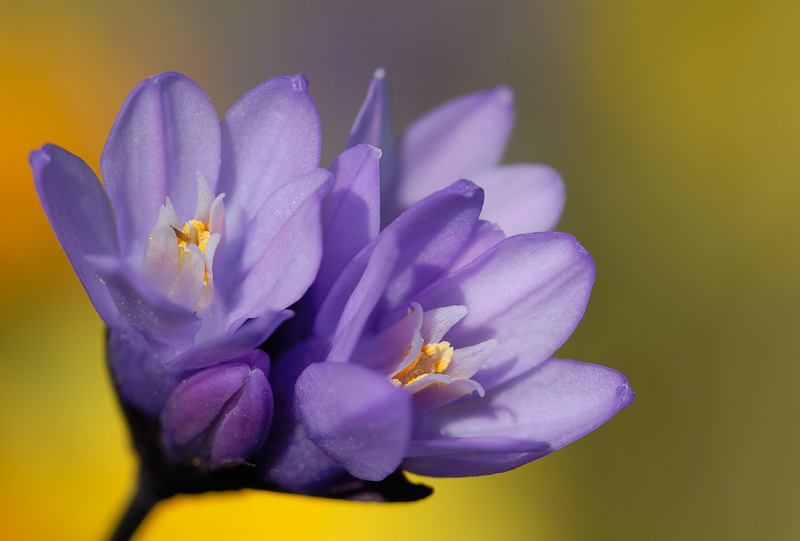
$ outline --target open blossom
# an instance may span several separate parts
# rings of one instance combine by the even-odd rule
[[[551,357],[576,327],[584,312],[596,272],[591,257],[570,234],[548,232],[517,235],[501,241],[474,255],[474,244],[480,241],[482,191],[469,181],[460,181],[413,206],[379,234],[347,264],[320,305],[312,304],[315,314],[311,336],[282,355],[275,363],[274,392],[293,398],[276,400],[276,428],[264,452],[273,454],[270,479],[296,491],[312,493],[338,489],[345,472],[359,480],[379,481],[399,468],[430,476],[468,476],[504,472],[547,454],[588,433],[632,401],[633,395],[624,376],[609,368]]]
[[[263,445],[272,419],[272,393],[267,379],[269,363],[266,353],[254,350],[292,313],[285,309],[300,298],[314,278],[321,256],[320,204],[329,186],[330,173],[318,168],[320,148],[319,119],[304,76],[278,77],[262,83],[237,102],[220,123],[215,109],[201,88],[183,75],[166,73],[142,81],[130,94],[119,113],[100,160],[104,186],[82,160],[55,145],[46,145],[30,155],[36,187],[51,225],[101,317],[109,328],[108,355],[114,382],[124,406],[138,416],[161,420],[165,454],[173,459],[211,465],[245,461]]]
[[[273,342],[286,350],[276,359],[272,381],[276,396],[276,420],[262,458],[266,480],[285,490],[328,496],[365,492],[400,469],[431,476],[471,476],[503,472],[546,455],[590,432],[633,401],[634,396],[624,376],[610,368],[551,357],[577,326],[585,310],[596,273],[592,258],[571,235],[553,232],[526,233],[505,238],[499,227],[485,220],[484,190],[468,180],[459,180],[422,198],[379,232],[385,201],[381,195],[380,150],[361,141],[386,140],[384,105],[376,106],[376,87],[383,83],[379,72],[354,127],[348,149],[333,162],[334,184],[323,205],[324,257],[316,280],[300,304],[292,333],[280,328]],[[487,102],[508,104],[507,91],[500,89],[462,99],[431,114],[443,138],[459,141],[466,148],[430,158],[437,168],[458,171],[487,134],[468,126],[477,115],[488,123]],[[523,175],[510,184],[493,183],[507,212],[541,210],[540,216],[515,222],[515,227],[552,226],[562,209],[557,189],[533,192],[534,204],[516,201],[517,180],[524,184],[533,177]],[[424,188],[402,175],[402,164],[389,181]],[[417,178],[426,178],[425,168],[417,162]],[[401,157],[400,164],[415,160]]]

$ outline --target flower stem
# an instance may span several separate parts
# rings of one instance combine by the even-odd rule
[[[119,522],[110,538],[111,541],[126,541],[130,540],[138,528],[153,508],[162,498],[157,495],[151,488],[145,479],[145,475],[140,475],[137,484],[136,490]]]

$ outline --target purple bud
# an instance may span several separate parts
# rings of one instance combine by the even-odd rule
[[[262,447],[272,421],[273,411],[273,394],[267,379],[269,360],[267,354],[258,349],[227,363],[200,370],[181,382],[172,392],[161,415],[164,438],[167,444],[181,459],[196,465],[215,466],[227,463],[243,463]]]

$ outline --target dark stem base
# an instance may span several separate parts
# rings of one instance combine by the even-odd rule
[[[153,508],[161,499],[157,494],[153,492],[140,475],[135,492],[129,503],[116,528],[110,537],[110,541],[126,541],[130,540],[136,531]]]

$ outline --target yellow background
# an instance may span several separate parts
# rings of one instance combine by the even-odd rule
[[[800,539],[800,414],[800,225],[800,3],[792,0],[757,2],[671,0],[583,2],[372,1],[176,2],[55,2],[7,0],[0,5],[0,175],[3,201],[0,242],[0,534],[3,539],[96,539],[104,535],[128,496],[135,464],[103,367],[101,325],[40,211],[27,164],[28,151],[52,141],[83,157],[94,169],[117,110],[138,80],[171,68],[200,82],[222,115],[243,92],[270,76],[305,72],[323,120],[324,161],[340,150],[374,67],[388,68],[399,125],[455,95],[505,82],[515,90],[518,118],[506,161],[539,161],[557,166],[568,184],[567,209],[559,228],[576,235],[595,257],[599,273],[587,315],[561,355],[616,367],[629,377],[638,400],[602,428],[555,454],[509,473],[487,478],[430,481],[437,493],[421,503],[386,506],[323,501],[268,493],[247,492],[174,498],[158,507],[140,532],[140,539],[692,539]]]

